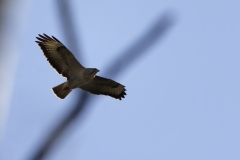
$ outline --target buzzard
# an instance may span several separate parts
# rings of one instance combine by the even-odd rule
[[[39,33],[39,37],[35,37],[39,40],[35,42],[39,45],[48,61],[50,64],[58,73],[67,78],[67,81],[59,85],[52,88],[53,92],[55,93],[58,98],[64,99],[72,90],[76,88],[80,88],[85,91],[95,94],[99,95],[100,94],[110,96],[117,99],[121,100],[126,95],[125,90],[126,92],[125,86],[110,79],[104,78],[96,75],[99,70],[95,68],[86,68],[82,66],[74,56],[58,39],[53,36],[51,37],[45,34],[41,35]]]

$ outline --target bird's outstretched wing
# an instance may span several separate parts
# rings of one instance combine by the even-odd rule
[[[70,51],[56,38],[54,36],[50,37],[49,36],[45,34],[41,35],[39,33],[39,37],[35,37],[39,40],[35,42],[39,45],[48,61],[53,68],[60,74],[61,74],[65,77],[68,78],[75,73],[80,72],[78,71],[84,69],[85,68],[81,65]]]
[[[107,95],[120,100],[125,97],[126,93],[124,92],[126,91],[125,86],[122,85],[110,79],[102,78],[104,77],[95,76],[91,81],[84,85],[80,87],[82,89],[89,92],[94,94],[98,94]]]

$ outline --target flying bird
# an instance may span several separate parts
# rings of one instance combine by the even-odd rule
[[[39,33],[39,37],[35,37],[39,40],[35,42],[39,45],[48,61],[50,64],[58,73],[67,78],[67,81],[63,83],[52,88],[53,92],[55,93],[58,98],[64,99],[72,90],[76,88],[80,88],[85,91],[95,94],[99,95],[100,94],[110,96],[120,100],[125,97],[126,93],[125,86],[110,79],[104,78],[96,75],[99,70],[95,68],[86,68],[82,66],[74,56],[58,39],[53,36],[51,37],[45,34],[41,35]]]

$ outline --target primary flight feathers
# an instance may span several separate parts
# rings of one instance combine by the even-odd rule
[[[96,75],[99,70],[95,68],[87,68],[83,67],[69,50],[56,38],[54,36],[50,37],[46,34],[40,35],[39,33],[39,37],[35,37],[39,40],[35,42],[39,45],[48,61],[50,64],[58,73],[67,78],[67,81],[57,86],[52,88],[54,93],[60,98],[63,99],[73,90],[71,89],[80,88],[94,94],[100,94],[110,96],[117,99],[121,100],[126,95],[125,90],[126,92],[125,86],[110,79],[104,78]]]

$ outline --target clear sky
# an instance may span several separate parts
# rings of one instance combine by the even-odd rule
[[[157,41],[144,55],[119,76],[113,79],[125,85],[127,89],[127,97],[121,101],[105,96],[95,96],[96,100],[89,109],[83,119],[78,119],[69,129],[46,160],[94,160],[98,159],[131,160],[214,160],[240,160],[240,34],[240,0],[197,0],[193,1],[181,0],[130,0],[113,1],[109,0],[89,0],[82,1],[72,0],[71,4],[75,27],[81,43],[81,49],[84,54],[83,60],[78,60],[86,67],[98,68],[100,71],[98,75],[103,75],[104,71],[110,62],[141,37],[152,25],[159,16],[169,11],[173,12],[176,21],[161,40]],[[52,128],[71,107],[77,97],[74,90],[65,100],[59,100],[50,89],[66,80],[59,75],[51,68],[39,47],[34,41],[36,36],[41,33],[55,36],[68,47],[69,46],[62,32],[55,1],[30,1],[25,20],[24,31],[21,35],[20,49],[14,77],[14,84],[8,113],[0,143],[0,160],[23,160],[31,154]]]

